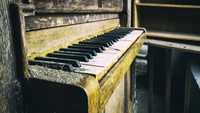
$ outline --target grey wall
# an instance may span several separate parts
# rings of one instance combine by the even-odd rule
[[[9,10],[9,6],[8,4],[12,2],[19,2],[19,0],[0,0],[0,113],[22,113],[22,103],[21,90],[21,85],[18,78],[17,78],[15,61],[14,50],[13,46],[11,30]]]

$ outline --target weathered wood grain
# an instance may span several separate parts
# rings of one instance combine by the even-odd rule
[[[18,79],[16,66],[15,62],[16,63],[14,51],[12,35],[11,28],[9,8],[9,4],[12,2],[21,2],[18,0],[1,0],[0,3],[0,113],[21,113],[23,112],[22,107],[22,99],[21,84],[19,79]]]
[[[98,9],[97,0],[60,0],[62,1],[56,0],[50,0],[52,1],[46,0],[31,0],[32,2],[36,7],[36,9],[65,9],[73,11],[74,10],[94,10]]]
[[[111,10],[116,11],[122,11],[123,9],[123,0],[102,0],[102,9],[106,10],[110,11],[108,10],[113,11]]]
[[[110,98],[113,92],[116,88],[122,78],[130,66],[135,57],[140,49],[140,48],[144,42],[146,38],[146,34],[143,34],[135,43],[135,44],[130,47],[130,48],[124,55],[110,71],[105,76],[100,82],[100,111],[102,111]]]
[[[45,56],[47,52],[48,53],[57,50],[62,47],[66,47],[73,43],[76,43],[84,39],[93,37],[94,36],[98,34],[104,33],[105,31],[114,29],[114,28],[118,27],[119,23],[119,19],[115,19],[111,20],[103,21],[88,23],[79,25],[67,26],[49,29],[40,30],[34,31],[26,32],[26,44],[28,49],[28,53],[29,59],[32,59],[37,56]]]
[[[50,0],[52,1],[44,0],[26,0],[27,2],[32,3],[36,6],[36,12],[39,13],[59,13],[57,12],[64,13],[72,13],[89,12],[121,12],[123,8],[123,0],[64,0],[66,1],[60,0],[62,1],[56,0]]]
[[[42,29],[47,28],[58,27],[62,26],[71,25],[79,24],[92,22],[106,20],[119,18],[118,14],[116,13],[110,13],[96,14],[87,13],[83,14],[37,14],[34,16],[27,17],[25,18],[26,24],[26,31]]]

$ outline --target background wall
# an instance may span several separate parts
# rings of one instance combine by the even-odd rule
[[[22,113],[22,104],[21,89],[21,85],[18,78],[17,77],[16,71],[15,60],[13,44],[12,40],[10,19],[9,10],[9,6],[8,4],[12,2],[18,2],[21,0],[0,0],[0,113]]]

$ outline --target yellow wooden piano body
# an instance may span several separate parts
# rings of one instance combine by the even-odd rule
[[[130,4],[130,0],[125,1],[121,0],[69,0],[63,1],[55,0],[51,1],[45,0],[36,0],[32,1],[27,1],[28,4],[12,4],[11,6],[13,29],[13,33],[15,37],[15,43],[17,62],[20,65],[19,70],[20,75],[23,80],[23,91],[25,110],[29,113],[103,113],[133,113],[134,99],[133,95],[134,91],[134,75],[133,77],[134,70],[131,69],[133,61],[136,56],[146,37],[146,33],[145,29],[139,28],[124,28],[126,27],[130,27],[131,9],[128,4]],[[98,53],[94,58],[86,62],[80,61],[76,61],[82,66],[67,65],[64,53],[61,53],[61,56],[50,56],[59,54],[54,51],[61,51],[61,48],[65,48],[73,47],[85,41],[98,40],[96,45],[94,43],[91,47],[96,46],[100,45],[102,39],[99,40],[96,37],[106,36],[103,34],[109,34],[119,29],[128,29],[132,31],[127,33],[112,46],[106,48],[102,53]],[[88,46],[87,44],[83,44],[80,49]],[[71,57],[74,61],[75,56]],[[79,53],[78,56],[82,56]]]

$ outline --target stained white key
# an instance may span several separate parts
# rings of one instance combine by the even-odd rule
[[[117,62],[118,58],[117,54],[103,53],[98,53],[97,56],[96,56],[92,59],[88,61],[90,62],[79,62],[82,64],[86,65],[97,66],[107,68],[111,66],[109,65],[113,65],[113,63]]]
[[[113,49],[120,50],[122,52],[123,52],[127,49],[129,48],[127,47],[130,47],[132,43],[133,42],[120,40],[119,41],[115,43],[111,46],[109,47]]]
[[[105,75],[106,71],[104,67],[93,66],[87,65],[80,65],[82,66],[77,68],[73,71],[80,73],[92,75],[98,80],[100,80],[102,77],[103,76]]]
[[[144,32],[141,30],[136,30],[132,31],[130,34],[126,35],[124,38],[120,39],[124,41],[129,41],[133,42]]]

